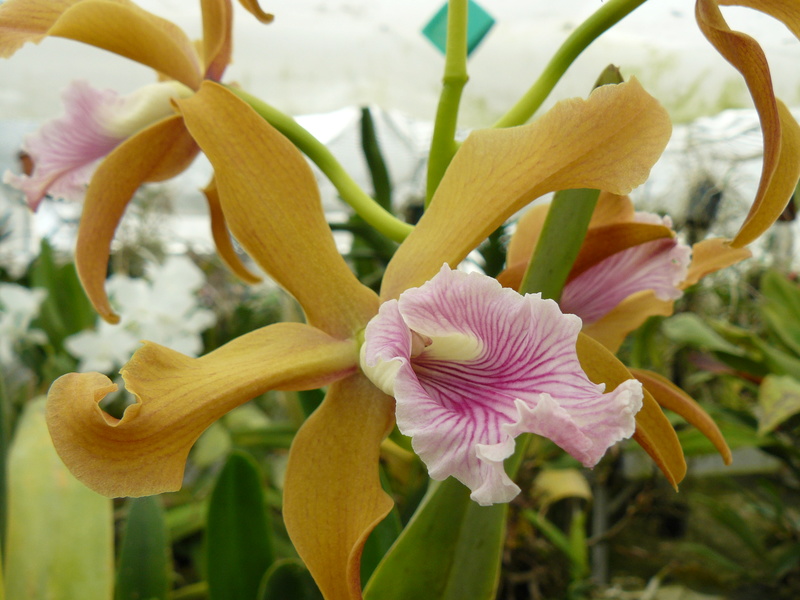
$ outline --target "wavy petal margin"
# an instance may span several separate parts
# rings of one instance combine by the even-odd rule
[[[261,22],[266,24],[271,23],[274,19],[274,15],[266,12],[260,7],[258,0],[239,0],[241,5]]]
[[[137,403],[128,407],[121,421],[111,417],[98,406],[98,402],[117,387],[106,376],[98,373],[71,373],[56,380],[48,393],[47,421],[56,450],[74,475],[91,489],[110,497],[148,495],[180,489],[187,453],[201,433],[214,421],[233,408],[270,389],[313,389],[355,372],[357,363],[357,349],[354,342],[337,340],[309,326],[295,323],[280,323],[260,329],[240,337],[201,358],[194,359],[154,343],[146,343],[122,370],[127,389],[137,397]]]
[[[539,196],[553,190],[580,188],[600,189],[623,195],[645,181],[651,168],[663,151],[671,132],[670,118],[661,105],[633,79],[623,84],[603,86],[593,91],[587,100],[573,99],[560,102],[532,124],[507,129],[478,131],[471,134],[457,152],[432,200],[431,206],[397,252],[386,271],[381,292],[382,300],[396,298],[404,289],[420,285],[436,274],[443,261],[454,266],[511,215]]]
[[[291,446],[284,487],[283,517],[292,542],[316,581],[325,598],[329,600],[356,600],[361,598],[360,573],[360,559],[364,543],[372,530],[391,510],[393,502],[381,487],[378,468],[380,444],[393,426],[394,402],[359,373],[331,385],[324,401],[299,430]]]
[[[265,271],[298,300],[304,309],[309,323],[337,337],[348,337],[377,312],[377,297],[357,280],[337,250],[323,211],[318,188],[313,173],[299,150],[244,102],[222,86],[206,81],[194,97],[177,103],[183,115],[188,129],[214,166],[219,196],[226,221],[237,240]]]
[[[729,241],[722,238],[711,238],[694,244],[692,248],[692,258],[686,278],[682,284],[682,288],[685,289],[698,282],[704,277],[714,272],[738,263],[751,257],[753,252],[746,248],[735,248],[730,245]]]
[[[148,181],[159,181],[171,177],[187,168],[198,153],[197,146],[187,132],[180,117],[176,115],[158,122],[128,139],[112,151],[99,166],[94,175],[87,191],[78,233],[75,257],[76,265],[81,282],[91,302],[102,318],[111,323],[119,322],[119,318],[112,310],[105,289],[105,283],[111,244],[115,231],[130,200],[141,184]]]
[[[671,484],[675,488],[685,476],[687,468],[682,448],[674,429],[649,391],[645,387],[643,407],[636,415],[636,431],[633,437],[652,458]],[[633,377],[626,367],[609,351],[598,342],[582,333],[578,337],[577,350],[581,365],[591,381],[606,384],[608,389],[614,389],[623,382]]]
[[[764,152],[762,173],[755,199],[746,220],[732,242],[733,247],[743,247],[759,237],[779,216],[788,202],[800,176],[800,128],[785,106],[775,99],[770,72],[765,55],[756,41],[748,35],[730,29],[720,11],[718,0],[697,0],[695,9],[696,19],[702,32],[722,56],[732,64],[743,76],[750,92],[760,119],[764,142]],[[787,0],[767,1],[750,0],[746,1],[729,1],[724,4],[750,6],[782,19],[797,36],[799,29],[796,3],[793,7]]]

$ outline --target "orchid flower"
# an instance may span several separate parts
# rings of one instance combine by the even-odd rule
[[[204,429],[229,410],[270,389],[298,390],[330,385],[324,400],[298,431],[291,448],[284,487],[283,517],[295,546],[327,598],[360,598],[359,556],[367,535],[393,505],[379,484],[377,467],[381,443],[395,422],[395,402],[385,391],[396,393],[399,421],[413,436],[434,477],[458,476],[481,502],[506,501],[516,490],[500,469],[517,433],[530,431],[549,436],[587,464],[594,464],[610,444],[636,429],[662,457],[680,447],[660,440],[674,434],[652,399],[641,396],[638,385],[611,353],[580,338],[576,318],[561,314],[554,303],[503,289],[484,275],[462,275],[442,265],[456,266],[494,229],[536,197],[558,188],[593,187],[623,194],[642,182],[665,145],[671,129],[666,112],[636,81],[595,90],[588,99],[563,101],[529,126],[473,132],[456,153],[425,214],[389,263],[379,296],[358,281],[337,250],[323,214],[315,177],[295,146],[228,89],[207,81],[193,97],[176,102],[187,128],[214,165],[219,198],[232,232],[260,267],[302,304],[307,323],[279,323],[249,333],[196,360],[154,343],[145,343],[121,371],[127,388],[137,399],[119,421],[102,412],[97,403],[115,387],[105,375],[94,373],[69,374],[56,381],[49,392],[48,421],[56,449],[75,475],[91,488],[110,496],[151,494],[180,488],[187,452]],[[383,360],[402,363],[394,378],[373,374],[384,392],[359,369]],[[449,447],[449,420],[477,433],[466,444]],[[512,308],[505,326],[496,328],[495,312]],[[430,309],[448,317],[447,327],[434,326]],[[414,431],[434,411],[440,422]],[[529,385],[512,383],[517,366]],[[509,359],[508,365],[493,364],[494,351]],[[480,385],[481,395],[465,394],[466,385]],[[359,359],[362,336],[366,336],[364,362]],[[501,384],[509,396],[491,390]],[[380,344],[389,335],[392,348]],[[553,372],[565,379],[554,383]]]
[[[37,43],[47,36],[68,38],[106,50],[153,68],[164,81],[144,88],[124,98],[112,92],[94,90],[79,81],[65,92],[66,116],[48,123],[25,143],[35,165],[31,178],[7,174],[4,179],[24,191],[29,205],[35,209],[47,193],[72,199],[80,196],[84,183],[90,182],[85,192],[85,212],[93,217],[80,222],[75,262],[83,285],[88,289],[102,289],[111,240],[130,199],[142,183],[164,181],[186,170],[200,150],[170,103],[172,99],[185,98],[198,89],[203,80],[219,81],[232,57],[232,6],[230,0],[201,0],[204,38],[198,47],[176,26],[126,0],[59,0],[45,3],[38,0],[9,0],[0,5],[0,57],[9,57],[28,41]],[[259,280],[241,264],[229,240],[221,212],[212,194],[208,199],[215,242],[224,261],[244,280],[252,282]],[[241,0],[242,5],[264,23],[273,18],[262,11],[255,0]],[[95,308],[109,322],[119,321],[105,298]]]
[[[600,196],[580,253],[571,271],[560,300],[561,310],[581,317],[583,332],[597,340],[613,352],[617,351],[625,338],[651,316],[672,314],[674,301],[682,296],[683,291],[704,276],[750,257],[750,250],[734,248],[720,240],[705,240],[690,247],[677,240],[670,218],[635,211],[630,198],[605,193]],[[529,209],[518,221],[516,230],[509,244],[506,269],[498,278],[505,286],[518,289],[539,238],[549,207],[547,203]]]

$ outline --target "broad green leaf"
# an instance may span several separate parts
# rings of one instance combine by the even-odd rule
[[[763,314],[772,333],[788,347],[800,356],[800,286],[789,281],[786,277],[774,270],[765,272],[761,280],[761,289],[764,299]]]
[[[757,447],[771,443],[769,439],[758,435],[755,429],[744,424],[727,421],[717,418],[716,421],[729,447],[733,450],[738,448]],[[717,450],[704,434],[695,428],[687,428],[678,432],[678,438],[686,456],[695,456],[715,453]]]
[[[213,600],[236,600],[256,597],[262,578],[273,561],[271,528],[265,508],[260,471],[254,460],[244,452],[233,452],[229,458],[219,477],[210,500],[207,525],[206,542],[209,597]]]
[[[265,574],[258,596],[258,600],[324,600],[307,568],[298,559],[285,559],[275,562]]]
[[[467,487],[450,477],[436,486],[427,496],[393,547],[375,571],[364,592],[364,600],[464,600],[489,600],[495,598],[504,539],[507,505],[503,504],[483,507],[471,501]]]
[[[702,349],[725,352],[736,355],[742,355],[742,351],[739,347],[729,342],[711,328],[698,316],[692,313],[683,313],[665,320],[662,324],[662,329],[666,336],[675,342]]]
[[[12,600],[110,600],[113,596],[114,574],[113,555],[114,551],[112,501],[88,489],[71,475],[54,450],[44,419],[44,398],[31,401],[26,407],[19,423],[9,456],[9,522],[5,561],[6,593]]]
[[[769,375],[763,381],[759,389],[758,401],[760,410],[758,431],[759,435],[764,435],[773,431],[788,419],[800,412],[800,380],[790,376],[783,376]]]
[[[168,597],[170,586],[170,544],[167,532],[164,512],[158,495],[129,499],[130,509],[126,520],[125,529],[120,550],[115,600],[164,600]]]

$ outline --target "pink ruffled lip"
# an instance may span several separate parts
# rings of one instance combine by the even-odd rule
[[[473,500],[484,505],[512,500],[520,491],[504,472],[503,460],[513,454],[515,437],[528,431],[549,438],[587,466],[594,466],[611,445],[634,434],[636,414],[642,405],[641,383],[630,379],[606,395],[603,386],[591,383],[581,368],[575,348],[582,321],[573,315],[563,314],[556,303],[536,295],[522,296],[484,275],[455,272],[446,266],[422,287],[407,290],[398,299],[384,303],[376,317],[367,326],[362,353],[362,369],[378,387],[394,395],[397,402],[397,424],[401,431],[412,438],[413,447],[428,467],[431,477],[440,480],[452,475],[471,488]],[[431,341],[417,354],[412,349],[415,334]]]
[[[127,96],[121,96],[113,90],[96,90],[84,81],[73,81],[63,93],[65,114],[44,124],[38,131],[28,136],[23,145],[23,151],[32,159],[33,171],[30,175],[5,172],[3,181],[24,193],[29,207],[35,211],[46,195],[77,202],[83,198],[86,187],[100,160],[131,135],[173,112],[169,98],[183,96],[188,89],[176,82],[164,82],[146,86]]]

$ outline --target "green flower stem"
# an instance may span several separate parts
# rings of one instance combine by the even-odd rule
[[[427,207],[458,147],[455,138],[460,100],[463,89],[468,80],[467,65],[467,30],[468,4],[467,0],[450,0],[448,8],[447,35],[443,84],[438,106],[429,156],[425,207]]]
[[[599,195],[599,190],[585,189],[562,190],[555,194],[547,214],[544,225],[533,255],[522,281],[519,291],[521,294],[540,292],[543,298],[559,300],[565,283],[583,242]]]
[[[565,283],[583,242],[600,192],[592,189],[574,189],[560,191],[556,193],[551,204],[539,239],[519,290],[521,294],[541,292],[543,298],[559,299]],[[531,434],[525,434],[517,437],[515,452],[505,463],[506,472],[513,480],[517,474],[531,440]]]
[[[539,108],[571,64],[594,40],[646,1],[647,0],[608,0],[592,15],[576,29],[572,33],[553,56],[538,79],[517,103],[492,126],[498,128],[520,125],[528,121]]]
[[[356,183],[328,149],[317,139],[301,126],[291,117],[243,90],[232,87],[227,88],[250,105],[258,114],[284,135],[318,166],[333,184],[344,201],[348,203],[368,224],[393,241],[402,242],[413,229],[413,226],[402,221],[383,208]]]

